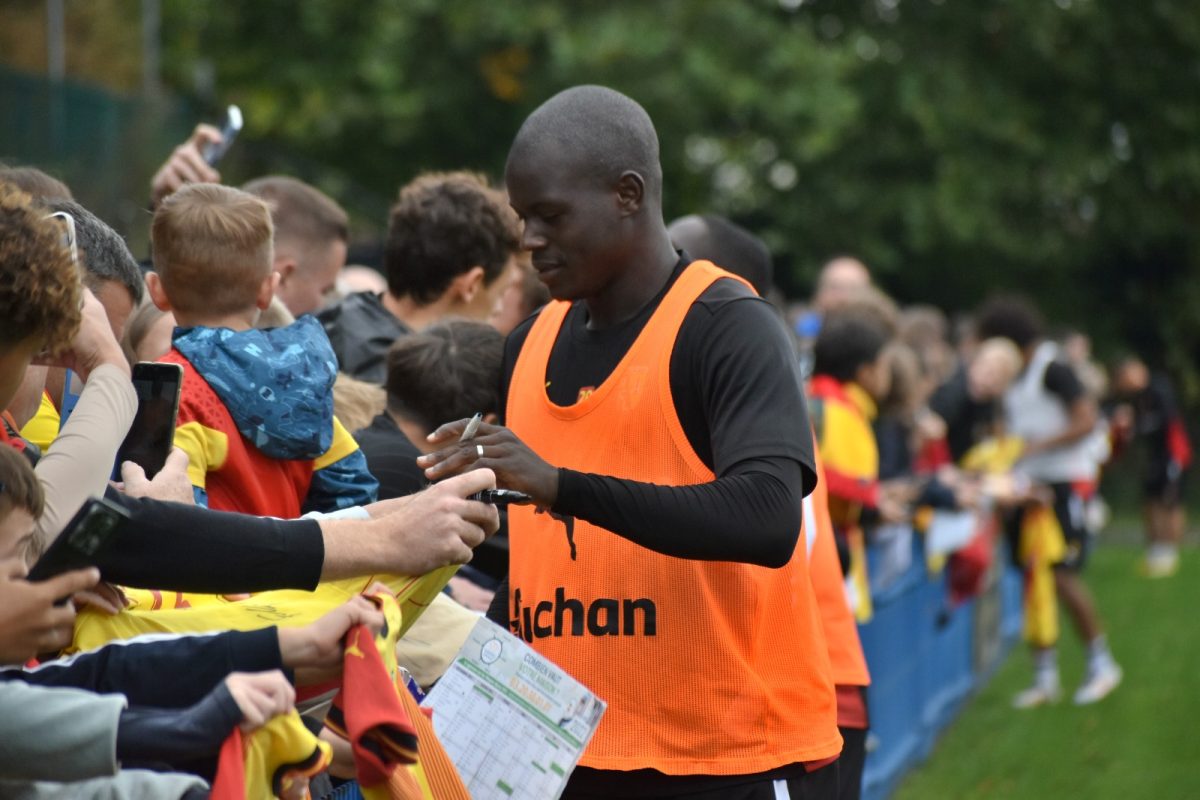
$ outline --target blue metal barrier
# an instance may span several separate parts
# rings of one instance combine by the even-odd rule
[[[874,618],[859,630],[873,680],[868,692],[871,729],[863,780],[863,800],[886,800],[907,771],[928,756],[941,730],[953,719],[972,690],[989,676],[1021,629],[1021,576],[1007,565],[1004,550],[997,548],[995,563],[979,596],[950,609],[946,573],[928,573],[922,537],[913,536],[911,562],[902,572],[893,571],[888,584],[873,586]],[[869,549],[867,562],[874,567],[883,554]]]

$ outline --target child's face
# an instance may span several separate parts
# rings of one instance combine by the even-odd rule
[[[27,560],[35,529],[35,521],[31,514],[24,508],[13,508],[0,522],[0,560],[18,557]]]

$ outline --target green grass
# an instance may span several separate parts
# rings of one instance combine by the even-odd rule
[[[1083,651],[1065,617],[1059,660],[1066,698],[1056,706],[1018,712],[1010,707],[1011,696],[1030,683],[1032,665],[1025,647],[1016,646],[989,682],[945,732],[928,761],[908,776],[895,796],[898,800],[1036,798],[1113,798],[1117,800],[1200,798],[1200,549],[1187,549],[1179,572],[1171,579],[1152,581],[1136,576],[1140,549],[1110,545],[1096,550],[1084,576],[1097,598],[1115,656],[1124,669],[1124,683],[1102,703],[1077,709],[1069,699],[1083,674]]]

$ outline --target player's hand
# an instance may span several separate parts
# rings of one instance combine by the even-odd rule
[[[117,487],[128,495],[134,497],[148,497],[152,499],[189,504],[195,504],[195,497],[192,485],[187,473],[189,462],[188,454],[179,447],[174,447],[167,458],[163,467],[152,480],[147,478],[144,469],[139,465],[130,461],[123,462],[121,466],[122,483]]]
[[[33,362],[41,365],[63,367],[75,371],[85,383],[93,370],[104,364],[112,364],[121,369],[127,377],[131,374],[130,367],[116,338],[103,307],[89,289],[82,290],[83,302],[80,327],[66,352],[56,357],[36,357]]]
[[[40,653],[57,652],[71,643],[76,611],[70,603],[56,607],[55,602],[95,586],[100,576],[98,569],[90,568],[63,573],[43,582],[28,582],[25,578],[27,570],[23,559],[13,558],[0,562],[0,664],[20,664]]]
[[[503,488],[521,491],[529,494],[537,505],[546,508],[552,507],[558,495],[558,470],[536,454],[507,428],[486,423],[481,424],[475,437],[465,442],[457,441],[470,420],[463,419],[443,425],[429,435],[428,440],[431,444],[447,446],[437,452],[419,457],[416,463],[425,470],[426,477],[432,481],[482,468],[490,469],[495,473],[497,485]]]
[[[350,629],[359,624],[366,624],[374,633],[382,630],[385,622],[383,614],[368,598],[357,596],[304,627],[278,628],[280,652],[284,666],[295,670],[297,685],[311,685],[335,678],[341,673],[345,636]]]
[[[295,690],[280,670],[266,672],[254,673],[232,672],[224,681],[244,719],[240,726],[246,733],[257,729],[275,717],[289,712],[295,708]]]
[[[219,144],[224,140],[219,130],[206,124],[199,124],[188,139],[177,147],[152,178],[151,189],[152,204],[155,208],[166,197],[187,183],[216,183],[220,181],[220,174],[204,160],[202,153],[204,147],[209,144]]]

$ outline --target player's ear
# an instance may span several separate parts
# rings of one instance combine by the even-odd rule
[[[645,182],[642,176],[636,172],[631,170],[623,173],[617,182],[616,191],[618,209],[626,216],[636,213],[641,207],[644,200],[645,188]]]

